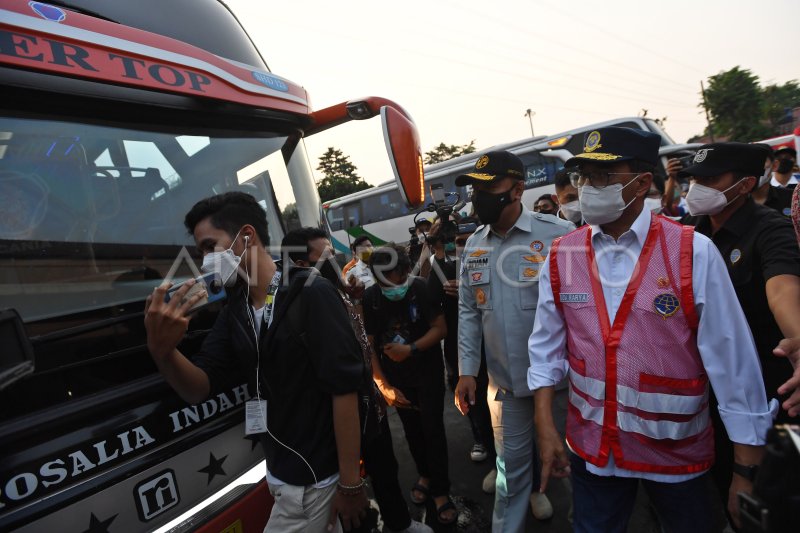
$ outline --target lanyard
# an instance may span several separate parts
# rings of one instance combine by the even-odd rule
[[[282,276],[280,271],[276,271],[270,283],[265,301],[263,320],[262,326],[264,323],[268,327],[271,325],[277,290],[278,290]]]

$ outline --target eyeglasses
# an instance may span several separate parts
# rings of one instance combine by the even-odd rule
[[[587,183],[591,186],[600,189],[607,187],[614,176],[621,175],[632,175],[637,176],[641,173],[631,172],[602,172],[598,171],[588,172],[576,172],[578,171],[570,173],[570,181],[575,188],[583,186]]]

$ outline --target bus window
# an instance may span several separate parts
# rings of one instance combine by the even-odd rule
[[[345,220],[345,224],[346,228],[359,227],[362,223],[361,219],[360,206],[359,202],[345,207],[346,215]]]
[[[338,208],[329,209],[327,215],[328,220],[330,227],[332,231],[336,231],[344,229],[343,210],[341,207],[336,207]]]
[[[408,208],[403,201],[398,190],[394,188],[379,194],[375,194],[366,197],[361,200],[364,222],[368,224],[405,215],[409,212]]]
[[[531,189],[553,183],[556,171],[560,168],[559,164],[556,160],[542,157],[537,151],[533,153],[524,155],[521,158],[525,166],[525,189]]]

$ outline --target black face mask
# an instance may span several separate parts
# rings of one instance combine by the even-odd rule
[[[332,263],[332,259],[330,260],[325,260],[323,264],[317,266],[322,276],[327,279],[333,283],[335,287],[340,288],[341,283],[340,280],[340,273],[336,266]]]
[[[780,159],[778,164],[777,173],[784,174],[789,173],[792,169],[794,165],[793,161],[789,159]]]
[[[492,224],[498,221],[504,208],[512,203],[511,191],[515,188],[513,186],[505,192],[495,194],[484,191],[473,191],[472,200],[475,212],[482,224]]]

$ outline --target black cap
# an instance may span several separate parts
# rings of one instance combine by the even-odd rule
[[[520,158],[508,151],[490,151],[480,156],[476,162],[474,167],[474,171],[470,173],[459,175],[455,181],[455,186],[462,186],[476,182],[490,182],[509,177],[521,180],[524,179],[524,166]]]
[[[729,172],[739,172],[747,176],[759,176],[764,175],[765,163],[769,153],[769,148],[762,144],[752,144],[736,142],[725,142],[702,145],[697,151],[693,160],[693,164],[678,173],[679,177],[688,177],[692,176],[705,177],[713,177]]]
[[[774,150],[774,155],[776,156],[782,153],[788,153],[792,155],[792,157],[796,158],[797,154],[796,150],[795,149],[788,146],[782,146]]]
[[[565,167],[573,166],[583,162],[604,163],[608,164],[633,160],[638,160],[657,166],[661,141],[660,135],[644,130],[619,127],[605,127],[592,131],[585,136],[583,152],[571,158],[565,163]]]

